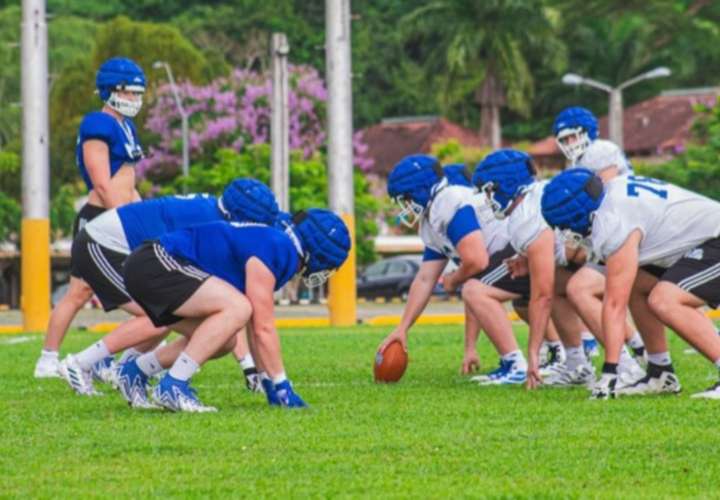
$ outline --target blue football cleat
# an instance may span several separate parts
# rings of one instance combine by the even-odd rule
[[[152,392],[152,400],[159,405],[171,411],[178,412],[195,412],[200,413],[217,411],[216,407],[206,406],[197,398],[196,391],[189,385],[189,381],[182,381],[174,378],[167,373]]]
[[[525,382],[527,377],[527,370],[526,365],[510,360],[505,360],[501,359],[499,367],[492,371],[486,374],[473,377],[469,380],[479,383],[481,385],[504,385],[521,384]]]
[[[279,384],[275,385],[276,394],[281,406],[291,408],[306,408],[308,406],[297,393],[295,393],[289,380],[285,380]]]
[[[132,408],[147,409],[152,409],[159,408],[157,405],[150,401],[147,395],[148,376],[140,370],[134,358],[119,365],[117,372],[118,389],[127,402]]]
[[[274,406],[280,406],[281,404],[276,392],[275,387],[271,379],[267,378],[261,378],[261,382],[262,388],[267,398],[269,405]]]

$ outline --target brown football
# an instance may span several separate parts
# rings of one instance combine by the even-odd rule
[[[408,357],[399,341],[394,341],[386,347],[383,353],[378,352],[376,353],[374,365],[374,378],[376,383],[393,383],[398,381],[403,375],[407,367],[408,361]]]

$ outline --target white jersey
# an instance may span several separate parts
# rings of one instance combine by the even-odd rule
[[[672,266],[683,254],[704,242],[720,235],[720,203],[669,183],[650,178],[635,176],[621,176],[613,179],[607,183],[605,197],[595,215],[590,236],[590,244],[595,257],[604,260],[618,250],[636,228],[643,234],[639,250],[639,265],[655,265],[666,268]]]
[[[121,221],[116,209],[110,209],[87,223],[83,228],[94,241],[104,247],[117,252],[128,255],[131,253],[129,244]]]
[[[488,254],[491,255],[507,246],[509,240],[506,221],[496,220],[485,196],[474,192],[473,188],[457,185],[445,187],[435,195],[422,219],[419,234],[426,247],[435,252],[457,261],[459,256],[448,235],[448,228],[453,218],[458,211],[465,206],[473,206],[484,239]]]
[[[544,188],[550,182],[545,180],[533,183],[525,192],[523,199],[516,208],[514,208],[508,217],[508,231],[511,244],[516,252],[522,255],[526,255],[528,248],[539,236],[545,230],[550,228],[542,215],[541,206],[541,200]],[[555,261],[560,265],[566,265],[564,240],[558,232],[554,232],[555,242]]]

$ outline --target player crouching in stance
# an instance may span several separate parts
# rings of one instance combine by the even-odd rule
[[[156,326],[169,326],[190,339],[183,351],[174,359],[174,343],[130,361],[138,367],[134,383],[140,391],[145,391],[147,378],[171,363],[170,369],[151,393],[153,401],[165,408],[174,411],[202,412],[215,410],[199,401],[189,380],[206,361],[231,349],[237,331],[249,324],[252,330],[253,344],[262,366],[275,384],[267,395],[270,403],[288,407],[305,407],[305,403],[295,392],[285,374],[278,337],[274,324],[274,292],[300,271],[311,284],[320,285],[326,281],[331,272],[344,262],[350,249],[350,234],[341,219],[328,210],[312,209],[295,216],[294,223],[284,231],[266,225],[220,222],[205,224],[165,234],[156,241],[145,243],[130,255],[124,269],[125,282],[129,293],[143,308]]]
[[[720,203],[657,179],[635,176],[619,176],[604,187],[601,179],[588,169],[576,168],[561,173],[546,186],[542,199],[542,213],[549,224],[570,232],[572,237],[581,239],[592,259],[605,261],[607,272],[602,315],[602,327],[606,350],[602,376],[593,389],[591,398],[606,399],[625,393],[677,393],[680,389],[668,354],[663,325],[670,327],[720,369],[720,340],[711,322],[697,309],[706,304],[716,307],[720,301]],[[635,384],[623,387],[618,383],[617,368],[623,342],[626,311],[633,288],[639,279],[655,281],[647,300],[647,320],[654,316],[656,328],[642,330],[649,354],[647,376]],[[720,399],[720,382],[693,397]]]
[[[97,395],[90,370],[99,361],[125,349],[121,363],[129,357],[134,357],[155,347],[168,333],[167,328],[156,328],[139,305],[133,302],[126,289],[123,277],[123,266],[129,254],[147,240],[157,239],[165,233],[204,223],[223,221],[273,223],[279,211],[273,194],[267,186],[253,179],[236,179],[227,186],[219,198],[205,194],[171,196],[133,203],[107,211],[87,224],[73,243],[72,262],[80,276],[96,293],[106,312],[119,308],[135,316],[80,353],[68,355],[60,365],[60,373],[76,393],[83,395]],[[144,407],[146,397],[135,398],[132,393],[126,393],[127,377],[121,369],[112,371],[114,378],[111,382],[118,386],[133,407]]]
[[[488,379],[488,383],[521,383],[525,381],[526,362],[517,345],[505,309],[500,312],[500,321],[478,322],[478,315],[484,304],[476,304],[468,294],[476,277],[487,270],[491,255],[507,245],[507,235],[504,223],[495,219],[488,204],[475,194],[471,187],[460,185],[450,185],[439,162],[435,158],[425,155],[413,155],[405,158],[394,167],[388,179],[388,193],[404,208],[398,218],[410,228],[420,221],[420,236],[425,246],[422,264],[410,287],[408,299],[400,324],[379,346],[380,353],[393,341],[399,341],[407,349],[407,332],[427,305],[434,286],[444,269],[449,258],[459,263],[458,270],[445,276],[442,286],[451,294],[462,284],[462,293],[468,315],[466,331],[477,336],[477,325],[484,329],[502,357],[501,368]]]
[[[500,316],[503,310],[502,302],[529,296],[528,316],[530,331],[528,353],[529,360],[527,386],[533,389],[543,382],[550,385],[586,385],[594,382],[594,370],[584,354],[581,336],[582,324],[565,297],[555,296],[555,287],[563,288],[570,273],[563,268],[557,268],[558,280],[556,285],[556,259],[561,266],[565,264],[564,244],[542,218],[540,201],[545,182],[536,182],[535,171],[531,157],[523,152],[510,149],[502,149],[488,155],[476,168],[473,178],[473,182],[490,203],[497,218],[506,220],[510,243],[504,255],[508,258],[516,253],[526,258],[530,278],[499,280],[491,285],[478,285],[474,300],[485,304],[478,314],[482,316]],[[551,314],[561,336],[567,357],[560,369],[546,373],[543,381],[540,368],[539,351]]]

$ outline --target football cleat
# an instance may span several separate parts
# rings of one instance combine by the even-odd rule
[[[93,384],[93,377],[90,370],[85,371],[80,366],[74,356],[70,353],[59,365],[59,373],[64,380],[68,383],[73,391],[79,395],[92,396],[103,394],[96,390]]]
[[[132,408],[145,409],[155,409],[160,407],[149,400],[147,393],[149,384],[149,378],[138,366],[134,358],[119,365],[117,369],[117,376],[118,390]]]
[[[592,357],[596,357],[600,355],[599,348],[599,344],[595,338],[589,338],[587,339],[583,338],[582,343],[585,354],[588,359]]]
[[[555,376],[555,374],[563,371],[566,358],[566,354],[564,348],[561,346],[554,346],[548,345],[546,361],[540,364],[540,373],[542,377],[551,376]]]
[[[261,382],[260,376],[255,367],[243,369],[243,376],[244,374],[246,388],[251,392],[256,393],[264,393],[263,388]]]
[[[646,376],[646,371],[632,358],[631,361],[627,363],[621,362],[618,367],[618,386],[629,386],[642,379]]]
[[[698,398],[707,399],[716,399],[720,400],[720,381],[719,381],[706,390],[692,395],[691,398],[700,399]]]
[[[272,406],[280,406],[280,401],[277,395],[274,384],[270,378],[263,378],[261,375],[261,384],[263,392],[265,393],[268,401],[268,404]]]
[[[216,412],[217,408],[205,405],[197,398],[196,391],[189,385],[189,381],[182,381],[174,378],[167,374],[154,389],[151,396],[153,402],[166,409],[176,412],[190,412],[195,413]]]
[[[114,388],[118,388],[117,373],[117,365],[113,356],[108,356],[92,365],[91,371],[93,379],[96,381],[102,382],[112,386]]]
[[[682,389],[678,378],[671,367],[667,368],[649,363],[647,373],[645,376],[631,384],[623,385],[619,387],[616,391],[618,395],[639,395],[662,394],[676,394],[680,393]]]
[[[277,398],[281,406],[291,408],[306,408],[308,406],[297,393],[294,392],[292,385],[289,380],[286,380],[274,386]]]
[[[471,381],[477,382],[481,385],[506,385],[521,384],[525,382],[527,378],[527,366],[512,360],[505,360],[501,359],[499,367],[488,374],[480,375],[471,378]]]
[[[618,382],[618,376],[614,374],[603,373],[600,379],[593,386],[590,399],[600,399],[598,400],[613,399],[616,397],[616,386]]]
[[[543,378],[543,384],[552,387],[560,387],[583,386],[590,387],[595,381],[595,374],[593,366],[589,363],[578,365],[578,366],[571,370],[567,365],[563,365],[563,370],[554,372],[548,376]]]
[[[34,372],[34,378],[60,378],[59,368],[60,362],[57,357],[45,356],[41,356],[37,361]]]

